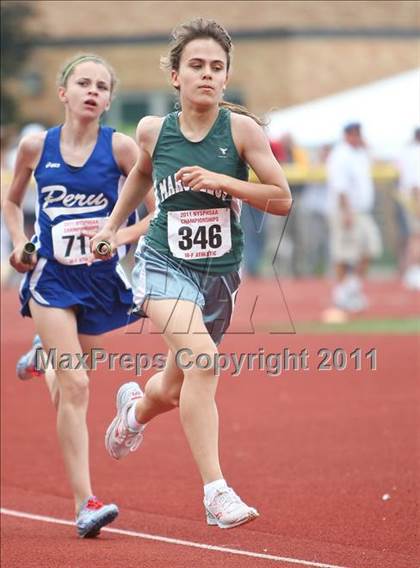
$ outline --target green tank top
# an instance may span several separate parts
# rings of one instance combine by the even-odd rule
[[[209,190],[193,191],[181,182],[175,180],[175,175],[180,168],[187,166],[199,166],[208,170],[243,180],[248,180],[248,167],[238,154],[231,133],[231,114],[229,110],[222,107],[215,122],[204,139],[199,142],[191,142],[182,134],[179,124],[178,112],[169,113],[164,120],[153,155],[153,179],[156,202],[156,211],[145,239],[146,244],[175,261],[192,269],[213,274],[225,274],[238,269],[242,258],[243,244],[243,235],[240,222],[241,201],[220,190]]]

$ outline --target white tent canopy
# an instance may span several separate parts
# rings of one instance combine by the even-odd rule
[[[343,126],[350,122],[356,121],[362,124],[364,136],[375,157],[382,159],[391,159],[396,157],[403,146],[412,139],[414,128],[420,125],[420,68],[334,95],[274,112],[269,115],[268,135],[273,139],[279,138],[282,134],[291,133],[298,144],[309,148],[335,142],[341,138]]]

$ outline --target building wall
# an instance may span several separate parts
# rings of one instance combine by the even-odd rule
[[[73,37],[91,39],[99,36],[120,37],[162,34],[166,36],[175,25],[196,16],[212,17],[223,23],[234,36],[236,31],[286,27],[298,30],[311,28],[346,29],[352,28],[377,29],[385,27],[404,29],[419,27],[419,4],[415,2],[338,2],[334,1],[300,2],[142,2],[38,1],[36,5],[37,15],[30,24],[33,28],[53,38],[64,40]],[[242,93],[244,102],[254,112],[263,114],[271,110],[305,102],[414,68],[420,64],[420,43],[418,38],[355,37],[309,37],[302,34],[295,38],[251,39],[239,39],[235,42],[231,88]],[[167,74],[159,69],[159,59],[166,51],[166,42],[110,45],[105,42],[91,47],[81,42],[76,47],[67,47],[58,45],[37,48],[27,66],[27,72],[41,76],[41,89],[36,95],[18,81],[14,85],[16,95],[21,101],[25,119],[51,124],[60,120],[62,109],[55,95],[55,75],[63,60],[80,51],[93,51],[107,58],[114,66],[120,79],[120,92],[152,91],[171,90]]]
[[[116,35],[150,33],[169,33],[170,29],[181,22],[197,16],[210,17],[219,21],[231,30],[248,28],[320,26],[339,27],[411,27],[419,23],[419,10],[418,3],[414,1],[277,1],[233,1],[229,2],[209,1],[182,2],[178,1],[70,1],[62,0],[58,1],[42,0],[36,3],[38,15],[34,27],[43,29],[47,34],[57,37],[80,35],[88,37],[94,35],[107,34]]]

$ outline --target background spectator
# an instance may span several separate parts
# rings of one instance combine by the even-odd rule
[[[333,304],[344,311],[361,311],[367,307],[367,299],[363,294],[362,280],[366,275],[371,260],[382,253],[382,245],[379,230],[371,214],[374,206],[374,188],[371,172],[370,158],[361,133],[361,124],[355,122],[347,125],[344,129],[344,140],[334,147],[327,161],[327,178],[331,205],[330,228],[332,260],[335,266],[337,282],[333,291]]]
[[[405,229],[407,235],[402,252],[402,262],[403,282],[408,288],[413,289],[420,290],[420,127],[414,131],[414,135],[412,143],[403,150],[397,165],[399,172],[399,184],[398,201],[397,203],[400,223],[399,224],[401,235],[401,229]]]

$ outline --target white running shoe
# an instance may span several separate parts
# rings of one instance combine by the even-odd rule
[[[44,369],[39,368],[36,366],[37,362],[37,354],[38,350],[42,351],[42,345],[40,337],[36,334],[32,343],[31,349],[28,352],[21,356],[16,366],[16,373],[18,378],[22,380],[28,380],[32,378],[41,376],[45,374]]]
[[[354,286],[352,290],[347,284],[343,283],[336,286],[333,291],[333,302],[336,307],[347,312],[353,312],[355,313],[363,311],[368,308],[368,301],[361,288],[356,289]]]
[[[137,449],[143,440],[143,433],[145,426],[142,426],[139,431],[132,430],[128,427],[127,418],[128,411],[136,401],[144,396],[142,391],[136,382],[129,382],[122,385],[117,392],[116,400],[117,414],[107,429],[105,437],[105,445],[108,452],[114,459],[121,459]]]
[[[420,265],[410,265],[407,269],[403,277],[403,283],[406,288],[410,290],[415,290],[420,291]]]
[[[226,529],[235,527],[251,521],[259,516],[259,514],[256,509],[248,506],[242,501],[232,488],[227,487],[216,491],[212,499],[208,501],[204,498],[204,505],[206,513],[207,523],[210,525],[216,525],[220,528]]]
[[[79,536],[83,538],[93,538],[99,535],[100,529],[113,521],[117,517],[119,512],[118,507],[114,504],[110,504],[106,505],[99,501],[94,495],[85,500],[81,507],[76,520],[76,526]]]

